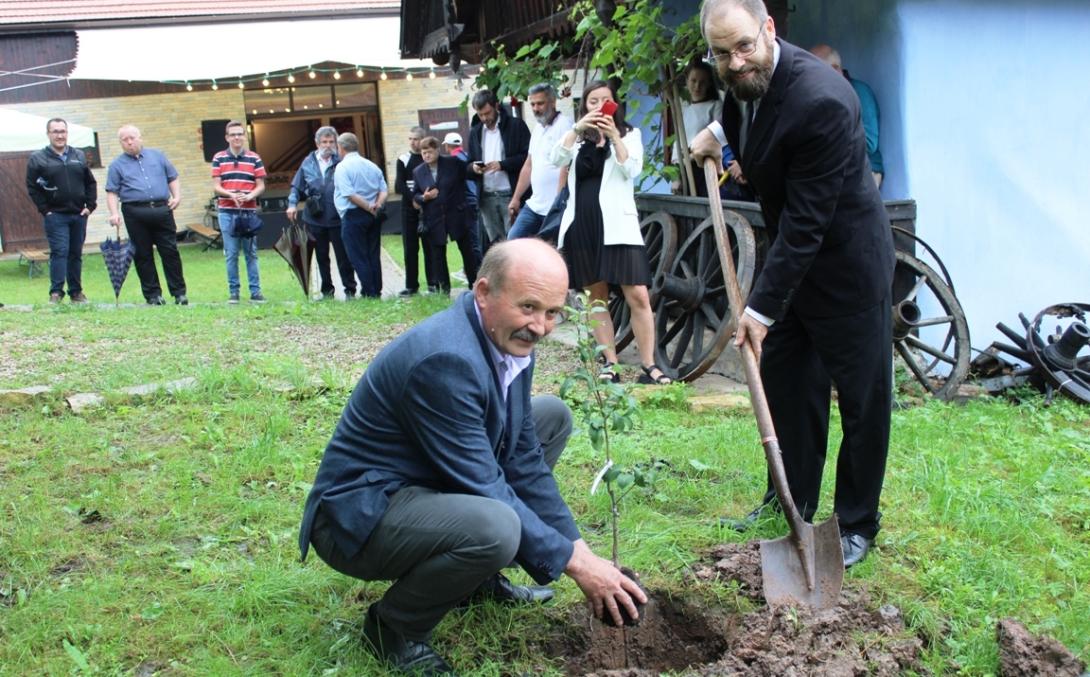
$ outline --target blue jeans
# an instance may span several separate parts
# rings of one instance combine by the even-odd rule
[[[341,226],[342,239],[349,258],[360,282],[360,297],[380,297],[382,287],[382,277],[380,247],[380,228],[375,222],[374,216],[369,212],[359,208],[350,208],[342,215]]]
[[[261,294],[260,278],[257,254],[257,237],[240,238],[234,235],[234,223],[239,214],[239,210],[229,210],[219,209],[218,214],[219,223],[223,241],[229,292],[232,296],[240,294],[240,279],[238,267],[238,261],[240,250],[245,256],[247,277],[251,297]]]
[[[87,217],[79,215],[53,212],[44,217],[44,228],[50,248],[50,294],[64,295],[64,285],[67,280],[69,297],[82,292],[81,276],[82,268],[82,250],[86,235],[86,227]]]
[[[524,205],[519,212],[508,234],[508,239],[513,239],[537,236],[542,225],[545,219],[545,215],[540,215],[535,212],[528,206]]]

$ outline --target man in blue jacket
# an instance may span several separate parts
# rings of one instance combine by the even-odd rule
[[[50,247],[50,303],[59,303],[64,297],[64,286],[67,281],[70,302],[83,304],[88,300],[81,289],[82,249],[86,234],[87,218],[97,205],[97,184],[83,152],[68,145],[68,132],[66,120],[55,118],[47,121],[47,133],[51,144],[31,155],[27,165],[26,184],[29,196],[44,219],[44,228]]]
[[[315,134],[316,151],[307,155],[292,181],[286,213],[288,219],[294,223],[297,216],[299,202],[305,202],[302,219],[311,237],[311,249],[315,252],[321,280],[321,292],[324,298],[333,298],[335,290],[330,271],[329,250],[332,245],[346,298],[353,298],[356,293],[355,273],[341,238],[341,220],[334,204],[334,172],[339,159],[337,152],[337,132],[332,126],[322,126]]]
[[[427,644],[433,630],[448,611],[474,594],[512,603],[542,601],[552,596],[548,589],[513,585],[498,573],[514,560],[542,585],[566,573],[575,580],[599,616],[606,612],[620,625],[620,606],[636,616],[634,600],[647,601],[637,585],[585,544],[550,472],[571,430],[571,413],[559,398],[545,395],[530,399],[534,345],[554,328],[567,292],[567,266],[553,247],[533,238],[510,241],[488,250],[472,292],[393,341],[373,361],[358,384],[327,447],[305,509],[299,542],[304,558],[310,546],[335,570],[363,580],[394,580],[382,599],[370,606],[364,624],[364,645],[397,670],[418,675],[450,675],[453,669]]]

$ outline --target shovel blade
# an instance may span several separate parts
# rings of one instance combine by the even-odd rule
[[[762,541],[760,545],[764,594],[768,605],[789,605],[820,609],[829,608],[838,605],[844,574],[843,555],[838,525],[835,516],[817,526],[804,522],[797,531],[778,539]]]

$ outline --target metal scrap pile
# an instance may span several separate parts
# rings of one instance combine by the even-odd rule
[[[1039,312],[1031,322],[1024,314],[1018,314],[1024,333],[1020,333],[1003,323],[997,323],[996,328],[1014,343],[995,342],[974,359],[971,364],[971,372],[989,392],[996,393],[1007,388],[1028,385],[1036,388],[1045,394],[1049,402],[1057,391],[1070,399],[1090,405],[1090,354],[1079,354],[1090,345],[1090,329],[1087,325],[1087,315],[1090,311],[1090,304],[1076,303],[1064,303],[1047,307]],[[1004,354],[1025,364],[1021,365],[1005,359]]]

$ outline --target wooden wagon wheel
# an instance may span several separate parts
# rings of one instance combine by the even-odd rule
[[[964,311],[944,277],[931,267],[910,254],[896,251],[896,270],[898,275],[911,276],[915,284],[900,298],[893,298],[893,340],[895,349],[918,381],[935,397],[946,400],[954,396],[968,373],[970,357],[969,331]],[[931,315],[924,318],[924,311]]]
[[[673,262],[677,247],[677,225],[673,216],[662,211],[648,215],[640,225],[649,260],[652,277],[652,284],[649,291],[652,308],[656,301],[664,270]],[[611,288],[608,303],[609,312],[614,327],[616,351],[620,352],[634,339],[630,324],[630,311],[619,288]]]
[[[731,310],[723,279],[723,268],[716,240],[713,221],[710,216],[695,227],[678,249],[677,254],[656,286],[658,294],[653,306],[655,313],[657,363],[688,383],[695,380],[713,365],[729,342],[734,328]],[[747,220],[736,212],[724,210],[728,240],[743,297],[748,295],[753,281],[757,254],[753,230]]]

